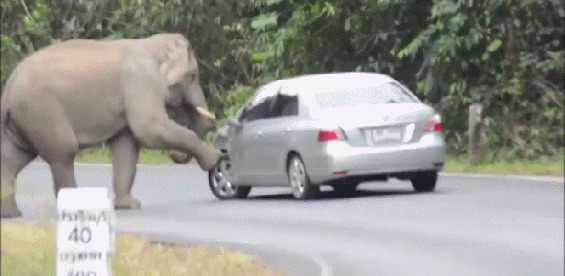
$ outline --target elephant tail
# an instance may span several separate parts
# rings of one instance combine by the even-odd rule
[[[9,82],[11,78],[12,77],[10,77],[1,96],[0,101],[0,123],[3,129],[7,124],[8,118],[9,120],[9,115],[10,105],[8,101],[10,92],[10,87]]]
[[[11,105],[9,101],[12,96],[14,83],[18,75],[19,69],[20,66],[18,65],[11,74],[9,78],[8,78],[4,87],[4,91],[2,91],[2,94],[0,98],[0,114],[1,122],[2,126],[6,126],[7,121],[9,117],[9,111],[11,107]]]
[[[33,145],[26,136],[21,130],[18,126],[16,122],[11,118],[9,109],[5,112],[3,108],[2,112],[1,127],[2,135],[8,138],[16,147],[25,152],[31,153],[35,153]]]
[[[0,131],[2,132],[2,136],[6,135],[7,138],[13,142],[16,146],[22,150],[26,151],[30,151],[33,147],[31,143],[25,136],[18,126],[16,122],[11,118],[11,110],[12,106],[10,101],[12,97],[13,89],[18,74],[18,70],[19,66],[17,66],[8,79],[4,88],[4,90],[0,98]]]

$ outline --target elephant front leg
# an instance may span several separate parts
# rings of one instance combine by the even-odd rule
[[[128,130],[114,138],[110,142],[113,159],[113,182],[115,198],[114,201],[114,205],[115,209],[140,209],[141,205],[139,201],[131,196],[131,191],[135,177],[140,147],[138,142],[134,138],[130,131]]]
[[[162,148],[175,150],[187,153],[195,158],[199,166],[205,171],[212,169],[220,160],[220,152],[208,145],[202,140],[191,130],[189,130],[177,124],[173,121],[169,119],[164,119],[152,125],[145,124],[138,128],[137,134],[136,136],[149,147],[154,148]],[[135,128],[133,133],[136,133]]]
[[[170,150],[169,155],[175,164],[185,164],[189,163],[192,158],[193,157],[189,154],[176,150]]]

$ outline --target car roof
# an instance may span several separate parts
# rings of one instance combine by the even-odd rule
[[[305,96],[320,93],[330,93],[355,89],[373,87],[389,82],[397,82],[391,77],[384,74],[360,72],[348,72],[346,73],[330,73],[303,75],[290,78],[273,81],[261,87],[253,98],[253,104],[261,102],[268,97],[280,94],[291,96],[300,95]]]
[[[267,85],[275,89],[286,88],[281,90],[290,90],[289,93],[305,93],[328,92],[347,90],[354,88],[377,86],[384,83],[394,81],[394,79],[387,75],[376,73],[352,72],[346,73],[338,73],[318,74],[304,75],[275,81]]]

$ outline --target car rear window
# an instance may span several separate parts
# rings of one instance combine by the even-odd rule
[[[353,88],[350,90],[346,90],[327,92],[321,92],[314,95],[317,103],[322,109],[346,107],[360,105],[369,105],[391,103],[410,103],[417,102],[417,99],[411,95],[395,83],[386,83],[378,86],[362,88]]]

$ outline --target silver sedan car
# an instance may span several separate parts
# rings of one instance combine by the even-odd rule
[[[390,177],[411,181],[415,190],[423,192],[434,190],[438,176],[445,159],[445,143],[440,116],[429,106],[423,103],[403,85],[387,75],[372,73],[336,73],[309,75],[275,81],[261,87],[228,124],[216,133],[214,145],[224,153],[219,164],[209,172],[209,184],[214,195],[220,199],[245,198],[253,186],[272,187],[289,187],[296,199],[315,198],[319,193],[321,185],[330,185],[337,194],[352,194],[360,183],[366,181],[386,180]]]

